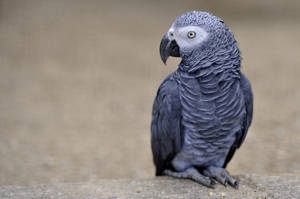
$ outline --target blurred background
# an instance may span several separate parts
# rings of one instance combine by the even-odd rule
[[[239,43],[243,58],[242,70],[252,82],[255,97],[254,120],[245,142],[229,165],[229,171],[234,174],[253,173],[268,175],[277,175],[285,173],[300,174],[300,55],[300,1],[262,0],[245,1],[235,0],[220,1],[214,0],[125,1],[73,0],[0,0],[0,185],[30,185],[45,183],[91,181],[103,178],[146,178],[155,176],[150,147],[150,127],[152,103],[158,87],[167,74],[175,70],[180,60],[175,58],[168,60],[168,65],[164,66],[160,59],[158,49],[161,38],[177,16],[186,11],[195,10],[208,11],[222,18],[234,33]]]

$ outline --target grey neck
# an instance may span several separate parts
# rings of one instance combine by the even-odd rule
[[[179,65],[178,71],[182,72],[191,77],[198,78],[204,78],[213,75],[228,74],[233,76],[238,75],[240,70],[241,58],[239,49],[235,41],[233,44],[225,46],[217,50],[205,49],[207,50],[202,49],[198,51],[192,52],[189,57],[184,57]]]

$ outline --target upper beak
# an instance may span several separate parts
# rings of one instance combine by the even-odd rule
[[[166,62],[169,56],[178,57],[180,57],[179,47],[175,40],[168,37],[168,34],[166,34],[162,39],[160,45],[160,55],[162,60],[165,65],[166,63]]]

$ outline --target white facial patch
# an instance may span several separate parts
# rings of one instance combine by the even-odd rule
[[[180,48],[193,48],[193,47],[198,45],[207,39],[208,35],[208,33],[202,28],[198,26],[189,26],[178,28],[174,28],[173,26],[168,30],[169,38],[175,39],[177,43]]]

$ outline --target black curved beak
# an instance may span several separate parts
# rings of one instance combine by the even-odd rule
[[[179,47],[175,40],[170,40],[166,33],[162,39],[160,45],[160,55],[162,60],[165,65],[166,63],[166,62],[169,56],[178,57],[180,57]]]

